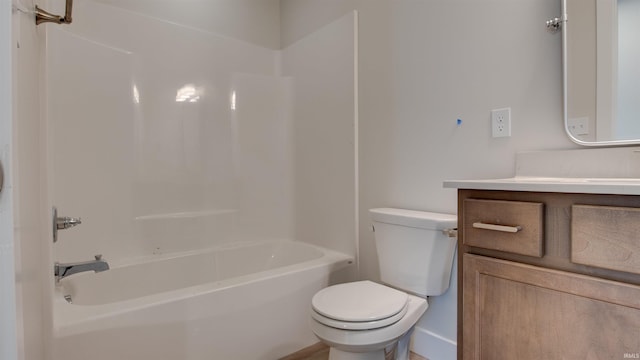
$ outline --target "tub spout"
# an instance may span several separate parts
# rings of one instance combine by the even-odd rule
[[[102,255],[95,255],[95,260],[87,261],[86,262],[70,263],[63,264],[59,263],[55,263],[54,268],[54,274],[57,282],[62,279],[66,277],[77,273],[89,271],[100,272],[104,271],[109,270],[109,265],[106,261],[102,260]]]

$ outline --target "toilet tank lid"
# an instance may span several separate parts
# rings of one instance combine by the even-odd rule
[[[388,208],[375,208],[369,210],[372,221],[426,229],[441,230],[453,228],[457,228],[457,216],[452,214],[448,214],[420,211],[402,209]]]

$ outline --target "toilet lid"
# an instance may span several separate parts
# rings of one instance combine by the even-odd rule
[[[326,317],[340,321],[351,322],[370,322],[392,317],[405,310],[408,300],[408,294],[370,281],[359,281],[331,286],[321,290],[312,298],[312,306],[314,311]]]

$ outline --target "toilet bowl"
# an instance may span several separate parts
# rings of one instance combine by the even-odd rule
[[[312,301],[311,328],[318,338],[331,347],[330,360],[350,360],[354,359],[381,360],[388,358],[389,352],[393,351],[398,354],[392,359],[405,359],[408,352],[408,337],[400,350],[394,347],[403,336],[408,335],[429,306],[426,299],[411,295],[371,281],[359,281],[325,288],[315,295]]]
[[[453,215],[399,209],[383,208],[370,210],[380,266],[381,284],[366,280],[334,285],[321,290],[312,299],[310,327],[319,339],[330,346],[329,360],[408,360],[409,340],[415,325],[428,308],[427,296],[439,296],[448,289],[457,239],[453,230],[457,224],[457,217]]]

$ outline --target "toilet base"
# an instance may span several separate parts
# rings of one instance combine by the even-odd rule
[[[384,350],[379,350],[371,352],[363,353],[346,352],[332,347],[329,353],[329,360],[386,360]]]
[[[343,351],[333,347],[330,348],[329,356],[329,360],[409,360],[410,344],[411,335],[413,332],[413,328],[405,334],[396,342],[383,349],[364,353],[350,352]]]

